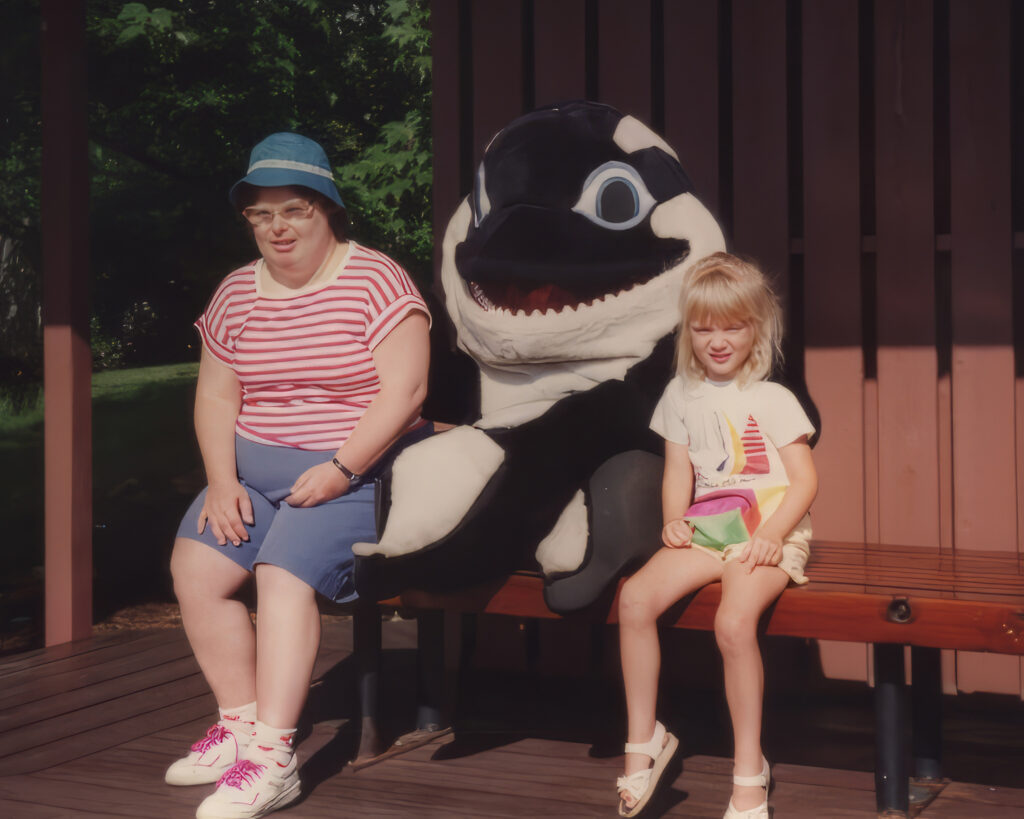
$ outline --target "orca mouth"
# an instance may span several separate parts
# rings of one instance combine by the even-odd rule
[[[529,284],[495,282],[481,283],[472,281],[468,283],[469,291],[475,302],[485,310],[505,309],[514,313],[521,312],[529,315],[535,312],[545,313],[550,311],[559,312],[567,308],[576,309],[582,306],[588,306],[607,297],[626,290],[649,279],[649,277],[642,281],[632,283],[615,293],[599,292],[591,294],[581,294],[554,284],[527,285]]]
[[[554,276],[550,278],[567,278],[573,282],[571,287],[547,282],[502,280],[496,278],[483,281],[471,280],[466,281],[469,294],[478,306],[485,310],[502,310],[529,315],[535,313],[561,312],[567,309],[575,310],[623,293],[648,282],[684,261],[690,255],[688,246],[660,264],[650,265],[650,260],[646,260],[639,272],[635,266],[630,266],[632,275],[617,277],[622,285],[609,287],[607,281],[588,284],[581,280],[582,276]]]

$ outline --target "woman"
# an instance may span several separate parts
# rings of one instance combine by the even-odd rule
[[[345,240],[346,214],[326,156],[319,144],[296,134],[279,132],[253,148],[248,174],[231,188],[230,199],[251,225],[261,259],[228,275],[196,324],[203,342],[195,408],[195,424],[208,484],[181,521],[170,566],[188,640],[219,705],[220,720],[167,771],[166,782],[177,785],[217,782],[217,790],[199,806],[198,818],[263,816],[298,798],[300,788],[292,740],[305,701],[320,638],[317,591],[338,602],[354,599],[351,544],[375,539],[371,472],[391,446],[430,432],[419,416],[427,385],[429,316],[425,304],[405,272],[387,256]],[[250,575],[255,574],[258,602],[255,630],[245,605],[233,597]]]

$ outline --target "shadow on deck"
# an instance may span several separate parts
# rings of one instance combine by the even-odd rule
[[[455,740],[447,744],[427,746],[357,772],[346,766],[358,744],[350,621],[333,618],[327,624],[300,745],[304,799],[280,814],[291,817],[428,817],[615,816],[614,778],[620,773],[621,698],[614,680],[472,668],[463,671]],[[177,788],[163,784],[163,769],[203,733],[215,709],[180,629],[116,634],[7,658],[0,666],[0,815],[12,817],[190,817],[210,787]],[[863,686],[842,687],[841,695],[775,694],[768,700],[765,745],[778,783],[772,799],[776,817],[875,816],[872,772],[873,739],[870,696]],[[1020,774],[1022,705],[1015,701],[960,697],[947,701],[946,768],[952,779],[922,817],[1024,816],[1024,775]],[[696,692],[666,699],[664,720],[680,734],[683,751],[682,771],[649,816],[721,817],[729,795],[728,724],[719,692]],[[414,621],[384,623],[383,709],[392,735],[410,729],[414,722]]]

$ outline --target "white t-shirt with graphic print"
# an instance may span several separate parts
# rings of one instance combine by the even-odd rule
[[[667,386],[654,412],[650,427],[665,439],[687,446],[695,475],[695,498],[724,487],[741,485],[752,490],[790,484],[777,450],[804,435],[813,436],[814,428],[794,394],[780,384],[765,381],[755,382],[741,388],[734,380],[723,384],[706,381],[693,383],[676,376]]]

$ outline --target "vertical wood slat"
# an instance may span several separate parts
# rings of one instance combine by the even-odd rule
[[[787,157],[786,0],[734,0],[732,8],[734,175],[734,214],[733,245],[738,252],[753,256],[777,279],[783,304],[788,303],[789,235],[787,204],[789,200]]]
[[[42,207],[44,296],[45,552],[45,641],[48,646],[89,636],[92,628],[92,541],[91,355],[89,337],[88,260],[88,177],[85,40],[85,3],[81,1],[44,0],[42,8],[43,30],[42,122],[43,126]]]
[[[932,74],[932,4],[930,0],[880,1],[875,3],[875,124],[876,250],[878,348],[878,535],[881,542],[940,547],[939,486],[938,366],[936,350],[935,303]]]
[[[537,106],[575,99],[583,99],[586,95],[586,47],[585,0],[560,0],[556,3],[542,2],[534,3],[534,62],[535,68],[534,97]]]
[[[863,447],[864,455],[864,542],[869,543],[880,543],[880,522],[879,497],[880,471],[879,467],[881,456],[879,449],[880,427],[880,414],[879,379],[865,377],[863,384],[863,397],[862,414],[864,421]],[[865,304],[864,309],[870,309],[870,305]]]
[[[665,4],[663,26],[660,34],[664,41],[664,89],[665,139],[678,153],[681,163],[694,185],[699,199],[716,215],[720,206],[719,185],[719,87],[718,4],[716,0],[679,0]]]
[[[1024,414],[1018,410],[1015,414],[1016,418],[1016,452],[1017,474],[1017,504],[1018,550],[1024,552],[1022,541],[1024,537]],[[1017,378],[1015,385],[1016,408],[1024,407],[1024,378]],[[1024,701],[1024,658],[1020,658],[1019,662],[1020,686],[1019,695]]]
[[[815,453],[820,488],[812,511],[817,538],[863,540],[865,515],[864,376],[861,342],[861,285],[858,13],[856,0],[803,3],[802,56],[804,223],[805,370],[807,385],[826,425]],[[831,675],[864,679],[867,674],[867,650],[862,644],[821,643],[822,667]]]
[[[522,0],[490,0],[486,3],[474,3],[472,16],[473,42],[473,134],[474,170],[478,164],[490,139],[510,121],[523,113]]]
[[[651,50],[651,20],[650,3],[633,0],[598,0],[598,92],[600,101],[613,106],[625,114],[633,115],[649,125],[652,109]]]
[[[1003,512],[1016,502],[1013,453],[1006,444],[1013,425],[1012,231],[1010,218],[1009,71],[1009,4],[995,0],[983,3],[951,3],[951,118],[952,266],[954,365],[953,372],[955,493],[954,497],[956,549],[1016,550],[1016,521]]]
[[[943,522],[944,510],[950,510],[951,470],[948,380],[939,380],[935,320],[934,131],[933,92],[933,4],[931,0],[875,1],[875,147],[877,322],[878,462],[874,466],[877,491],[878,526],[875,535],[880,542],[951,549],[951,537]],[[956,693],[955,651],[942,652],[943,691]]]
[[[460,84],[459,25],[458,0],[433,0],[431,7],[432,90],[432,132],[433,174],[432,212],[434,244],[433,264],[435,285],[440,288],[441,251],[444,232],[461,195],[460,158],[468,146],[462,144],[460,130],[460,113],[463,102],[460,98]]]
[[[816,538],[862,540],[864,535],[863,365],[861,347],[861,289],[860,214],[857,3],[853,0],[827,3],[806,1],[803,5],[803,85],[805,328],[807,385],[828,427],[814,453],[821,483],[816,503]]]
[[[1015,396],[1012,309],[1012,238],[1010,176],[1010,8],[1008,0],[952,1],[950,7],[950,113],[953,342],[952,374],[955,550],[984,549],[1017,551],[1016,515],[1006,514],[1016,504],[1015,448],[1006,444],[1015,427]],[[958,686],[964,691],[981,690],[1020,694],[1020,661],[1016,658],[960,653],[957,666]]]

